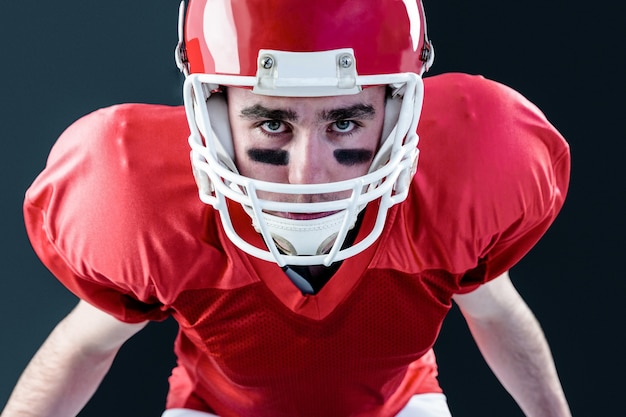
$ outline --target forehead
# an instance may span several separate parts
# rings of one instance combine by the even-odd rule
[[[259,104],[265,107],[275,109],[288,109],[300,114],[304,114],[326,110],[338,109],[361,104],[370,105],[376,110],[384,105],[386,86],[373,86],[365,89],[360,93],[351,95],[322,97],[286,97],[270,96],[255,94],[251,90],[237,87],[230,87],[227,89],[228,105],[230,110],[236,112],[244,108]]]

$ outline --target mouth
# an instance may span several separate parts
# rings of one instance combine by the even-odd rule
[[[329,211],[327,212],[305,213],[281,212],[270,212],[269,214],[280,217],[292,220],[313,220],[322,218],[327,217],[334,214],[339,211]]]

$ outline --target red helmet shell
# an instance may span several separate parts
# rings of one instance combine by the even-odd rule
[[[427,39],[425,19],[421,0],[314,0],[308,1],[288,0],[190,0],[185,20],[184,39],[190,73],[225,74],[247,76],[256,76],[259,50],[264,49],[294,52],[314,52],[347,48],[354,49],[358,75],[390,74],[406,72],[423,73],[430,50],[430,44]]]

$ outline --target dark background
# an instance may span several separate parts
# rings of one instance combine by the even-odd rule
[[[538,105],[571,143],[573,170],[569,197],[563,211],[543,240],[512,272],[514,281],[543,326],[553,351],[562,382],[575,416],[622,416],[624,362],[623,311],[626,278],[622,264],[625,254],[624,122],[626,21],[621,2],[505,1],[425,0],[430,35],[438,52],[431,74],[452,71],[479,73],[514,87]],[[173,62],[178,6],[177,0],[143,0],[123,1],[67,0],[63,2],[1,1],[0,6],[0,36],[3,52],[0,70],[1,199],[0,346],[0,407],[4,403],[23,368],[57,321],[77,302],[39,263],[26,238],[22,222],[21,205],[24,191],[44,165],[48,151],[62,130],[77,118],[98,108],[121,102],[180,103],[182,79]],[[158,417],[163,407],[172,358],[171,349],[175,328],[172,322],[150,325],[123,348],[104,384],[80,416]],[[456,309],[452,311],[437,345],[442,379],[454,417],[523,416],[483,363]]]

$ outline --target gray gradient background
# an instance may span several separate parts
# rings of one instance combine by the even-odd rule
[[[626,33],[623,6],[620,2],[597,2],[585,6],[581,2],[425,0],[430,32],[438,54],[432,73],[459,71],[481,74],[514,87],[536,103],[568,139],[572,147],[573,167],[571,190],[564,210],[543,240],[513,271],[514,281],[541,322],[550,341],[560,374],[575,416],[622,416],[624,362],[623,309],[626,276],[622,264],[625,255],[624,184],[624,66]],[[79,117],[98,108],[123,101],[179,104],[182,79],[175,68],[172,51],[176,42],[177,0],[32,2],[3,0],[0,4],[0,36],[3,46],[0,73],[1,196],[0,305],[0,406],[4,404],[22,369],[57,321],[77,302],[47,271],[34,255],[25,235],[21,211],[23,193],[45,163],[47,153],[62,130]],[[103,385],[81,416],[156,417],[163,407],[168,375],[173,362],[170,346],[176,326],[169,322],[152,324],[124,347]],[[437,346],[441,370],[441,381],[455,417],[523,416],[486,368],[455,308],[446,322]]]

